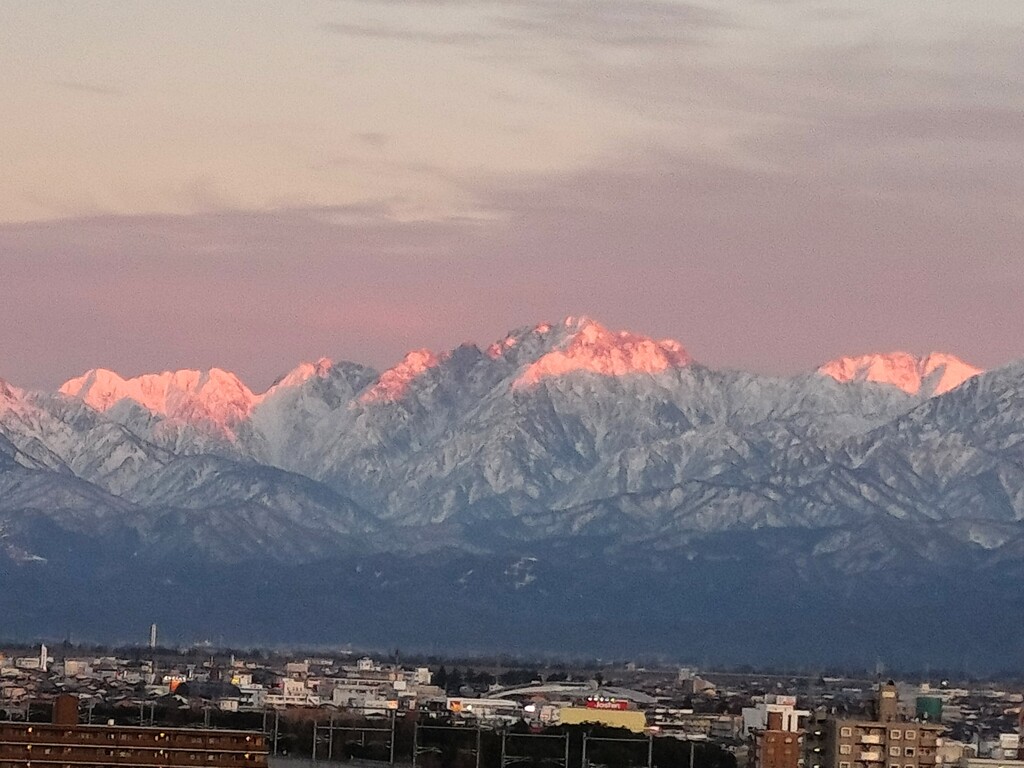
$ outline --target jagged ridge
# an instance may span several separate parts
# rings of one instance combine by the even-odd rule
[[[94,527],[119,547],[93,542],[106,558],[178,559],[186,549],[193,563],[351,561],[356,552],[403,558],[426,552],[445,560],[444,552],[546,564],[533,553],[567,551],[621,564],[643,552],[650,569],[734,558],[739,575],[753,546],[762,565],[788,563],[801,579],[854,578],[898,567],[916,575],[953,557],[975,569],[1024,563],[1024,375],[1018,365],[983,374],[952,357],[892,355],[839,359],[810,374],[783,378],[709,369],[693,361],[680,344],[606,329],[585,318],[521,329],[484,349],[468,344],[443,353],[415,352],[383,374],[361,365],[323,359],[297,367],[258,395],[224,371],[167,373],[130,379],[94,370],[49,396],[0,385],[0,474],[9,489],[0,498],[0,524],[20,566],[72,556]],[[79,542],[62,551],[52,543],[67,534]],[[554,589],[539,577],[528,590]]]

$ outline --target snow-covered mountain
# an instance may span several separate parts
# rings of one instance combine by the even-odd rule
[[[860,381],[887,385],[899,388],[909,394],[931,396],[942,394],[955,388],[983,371],[949,354],[934,352],[921,358],[902,351],[886,354],[875,354],[838,358],[820,367],[819,372],[842,382]]]
[[[516,330],[484,349],[469,344],[444,352],[413,351],[388,371],[324,359],[300,365],[259,394],[224,370],[167,372],[128,378],[95,369],[49,393],[31,393],[0,383],[0,563],[12,579],[28,578],[26,568],[65,574],[104,562],[119,573],[149,568],[190,595],[200,577],[232,580],[222,569],[243,567],[258,583],[297,584],[315,569],[326,574],[308,599],[325,601],[343,587],[359,611],[375,612],[375,595],[402,602],[398,589],[433,589],[450,601],[447,611],[467,609],[466,585],[527,610],[565,612],[556,597],[567,578],[586,605],[622,587],[592,565],[599,560],[652,593],[644,604],[677,630],[675,613],[655,603],[659,579],[676,587],[722,578],[736,588],[719,596],[725,622],[745,603],[741,589],[757,589],[766,569],[784,569],[793,589],[851,590],[871,581],[905,586],[956,571],[947,598],[1000,569],[1024,572],[1024,368],[1021,363],[985,373],[950,355],[893,353],[836,359],[813,372],[787,378],[705,368],[677,342],[609,330],[586,317]],[[303,611],[285,596],[275,596],[281,611]],[[811,620],[790,605],[793,621]],[[985,593],[1007,599],[1000,586]]]

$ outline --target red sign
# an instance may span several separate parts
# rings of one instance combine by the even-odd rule
[[[588,699],[586,702],[586,707],[592,709],[615,710],[628,710],[628,701],[622,700],[604,700]]]

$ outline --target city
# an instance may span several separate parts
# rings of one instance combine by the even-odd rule
[[[11,647],[0,658],[0,765],[95,764],[90,739],[100,739],[104,764],[175,765],[307,765],[313,763],[504,766],[513,764],[695,766],[702,768],[998,768],[1024,768],[1024,682],[892,680],[879,673],[859,677],[791,675],[601,662],[526,663],[508,658],[446,661],[373,657],[351,651],[303,657],[278,652],[196,648],[177,650],[157,646],[154,624],[150,646],[88,652],[86,648]],[[189,740],[176,748],[176,733]]]

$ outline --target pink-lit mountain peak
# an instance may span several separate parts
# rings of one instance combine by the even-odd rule
[[[958,387],[965,381],[981,373],[981,369],[977,368],[950,354],[935,352],[923,357],[897,351],[886,354],[871,354],[838,358],[820,367],[818,372],[844,383],[854,381],[884,384],[896,387],[909,394],[939,395]]]
[[[359,399],[364,403],[384,403],[398,401],[404,397],[415,380],[426,372],[442,363],[449,355],[438,355],[427,349],[419,349],[408,353],[399,364],[381,374],[376,381]]]
[[[623,376],[641,374],[653,375],[675,368],[686,367],[693,360],[679,343],[670,339],[656,340],[626,331],[612,331],[587,317],[569,317],[562,323],[561,337],[550,350],[528,365],[515,382],[515,386],[531,386],[544,379],[582,372],[607,376]],[[547,334],[555,330],[548,326],[538,326],[537,332]]]
[[[259,399],[232,373],[214,368],[207,371],[188,370],[170,371],[125,379],[115,372],[104,369],[94,369],[77,378],[68,381],[58,390],[64,395],[81,399],[95,409],[105,411],[127,399],[158,415],[186,422],[202,421],[221,428],[229,429],[245,420]]]
[[[329,376],[334,367],[334,363],[330,358],[322,357],[314,362],[304,362],[282,377],[266,392],[264,396],[270,395],[274,391],[301,386],[305,382],[311,379],[323,379]]]
[[[495,360],[506,357],[511,353],[516,354],[524,350],[528,353],[532,348],[550,346],[551,338],[554,327],[547,323],[541,323],[535,326],[512,332],[500,341],[495,342],[488,346],[485,352],[489,357]]]
[[[0,408],[9,407],[22,401],[23,395],[22,391],[11,385],[6,381],[0,378]]]

